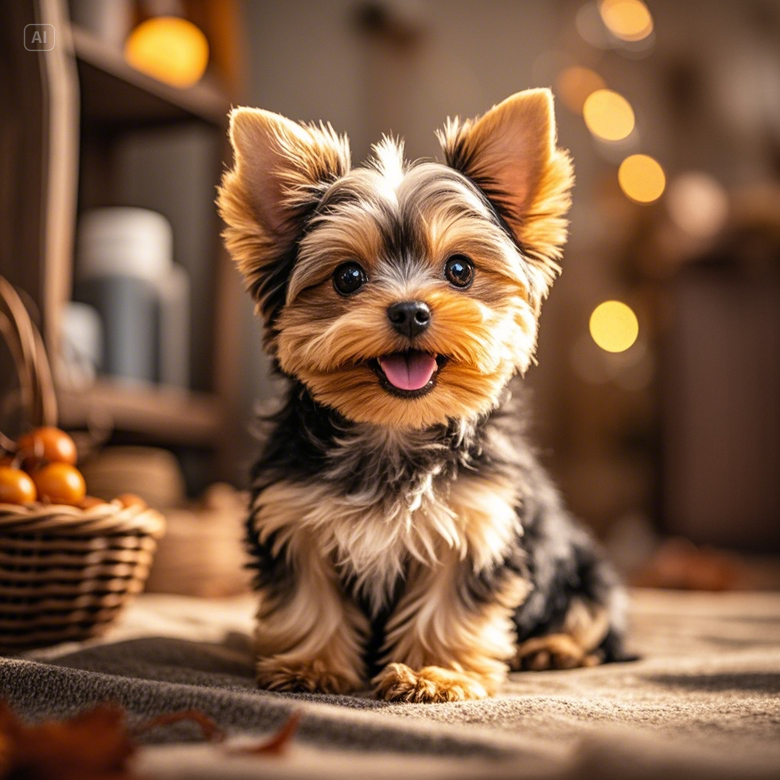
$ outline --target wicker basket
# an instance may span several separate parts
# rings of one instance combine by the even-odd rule
[[[157,511],[136,505],[126,506],[117,500],[83,510],[72,506],[35,503],[23,505],[0,504],[0,649],[12,650],[92,637],[107,629],[129,599],[142,590],[149,571],[157,539],[164,533],[165,521]],[[9,283],[0,276],[0,327],[16,364],[19,378],[21,404],[33,426],[56,424],[56,403],[48,363],[41,338],[19,297]]]

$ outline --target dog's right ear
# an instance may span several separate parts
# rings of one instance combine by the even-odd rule
[[[335,180],[348,172],[350,167],[350,151],[346,136],[338,136],[329,125],[303,125],[268,111],[242,107],[231,111],[229,134],[234,153],[234,167],[223,176],[217,199],[218,209],[227,226],[223,234],[227,248],[244,276],[248,288],[257,302],[257,311],[265,318],[267,342],[273,344],[273,319],[284,303],[288,278],[294,262],[295,242],[326,188]]]

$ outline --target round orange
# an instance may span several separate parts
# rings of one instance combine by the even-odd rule
[[[93,496],[86,495],[79,505],[80,509],[89,509],[94,507],[104,505],[108,503],[104,500]]]
[[[124,493],[117,496],[116,499],[124,508],[135,507],[142,509],[146,509],[148,504],[140,497],[134,494],[128,493]]]
[[[51,502],[76,506],[84,500],[86,493],[86,485],[82,475],[74,466],[64,463],[51,463],[33,472],[33,479],[38,490],[39,497],[48,498]]]
[[[40,427],[21,437],[18,442],[19,450],[28,464],[35,465],[43,461],[75,465],[77,461],[77,449],[74,441],[67,433],[55,427]]]
[[[0,503],[5,503],[20,504],[30,502],[35,500],[37,495],[35,484],[28,474],[21,470],[12,468],[8,466],[0,466]]]

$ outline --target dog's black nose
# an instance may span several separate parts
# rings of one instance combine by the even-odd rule
[[[395,330],[401,334],[410,338],[419,335],[430,325],[431,313],[427,304],[419,301],[405,301],[390,305],[387,310],[388,317]]]

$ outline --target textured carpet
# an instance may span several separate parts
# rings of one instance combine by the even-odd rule
[[[142,750],[136,769],[145,776],[164,778],[382,777],[653,778],[780,778],[780,594],[689,594],[643,591],[633,593],[632,649],[643,656],[638,662],[587,669],[514,675],[500,696],[486,701],[433,705],[406,705],[377,702],[367,695],[347,697],[268,694],[254,689],[247,633],[251,630],[251,600],[207,601],[152,595],[140,598],[106,640],[85,645],[65,645],[0,661],[0,694],[28,719],[67,715],[103,700],[121,703],[135,720],[178,709],[199,708],[240,739],[263,734],[280,726],[295,708],[304,712],[295,744],[285,757],[260,759],[230,756],[219,746],[197,744],[197,731],[185,724],[149,735],[151,740],[167,742]]]

